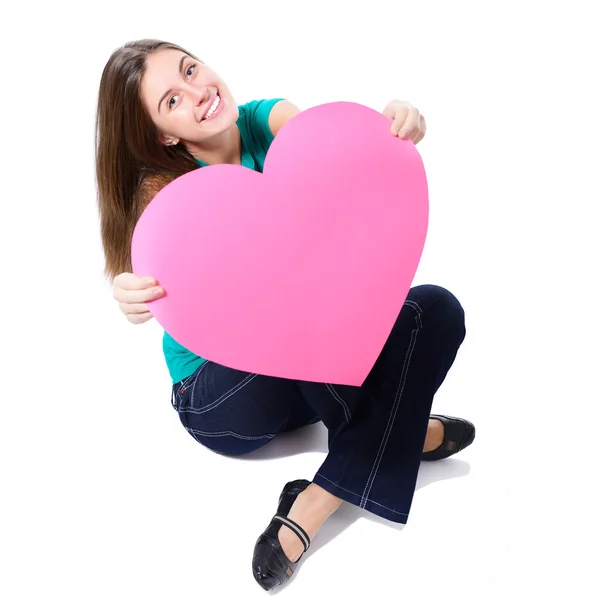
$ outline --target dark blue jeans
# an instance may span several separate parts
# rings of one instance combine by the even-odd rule
[[[406,523],[412,501],[434,395],[451,367],[465,335],[464,312],[456,297],[439,286],[423,285],[411,289],[388,339],[365,383],[359,387],[288,380],[242,372],[210,362],[203,363],[192,376],[173,386],[172,402],[186,430],[199,442],[213,451],[228,454],[240,454],[250,452],[266,444],[281,432],[301,427],[321,420],[328,430],[329,452],[313,479],[315,483],[340,498],[394,522]]]

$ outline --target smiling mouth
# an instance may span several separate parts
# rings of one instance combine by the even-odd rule
[[[215,99],[203,117],[201,121],[204,121],[210,118],[218,109],[221,103],[221,98],[218,91],[217,91]]]

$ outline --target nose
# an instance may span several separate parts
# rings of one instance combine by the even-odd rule
[[[199,106],[206,100],[210,98],[210,92],[208,88],[199,88],[194,86],[190,86],[188,92],[190,96],[193,101],[195,107]]]

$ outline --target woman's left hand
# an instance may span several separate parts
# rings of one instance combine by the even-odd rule
[[[391,132],[395,136],[405,139],[411,139],[415,145],[422,140],[426,131],[426,125],[424,117],[419,113],[418,109],[411,105],[408,101],[391,100],[381,113],[392,120]]]

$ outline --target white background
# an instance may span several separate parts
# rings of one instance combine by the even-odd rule
[[[312,476],[325,456],[326,439],[321,425],[272,443],[265,451],[240,460],[211,455],[184,431],[170,405],[170,382],[161,351],[161,330],[156,322],[134,327],[121,316],[105,279],[96,208],[93,151],[95,106],[101,70],[113,49],[129,40],[154,36],[181,44],[204,59],[229,82],[238,102],[284,96],[304,108],[335,100],[353,100],[381,110],[391,98],[408,99],[426,116],[429,131],[420,146],[430,185],[431,218],[427,244],[415,283],[439,283],[456,293],[467,311],[467,339],[434,405],[434,411],[471,418],[479,428],[475,444],[452,460],[423,465],[409,523],[398,528],[346,506],[321,531],[297,575],[280,593],[290,598],[347,596],[429,599],[597,597],[598,534],[599,329],[598,306],[599,96],[597,90],[599,48],[593,1],[413,2],[262,1],[248,2],[105,1],[88,5],[63,2],[8,3],[2,10],[0,251],[2,256],[0,416],[0,596],[4,599],[162,599],[266,597],[251,577],[252,546],[274,512],[280,488],[287,480]]]

